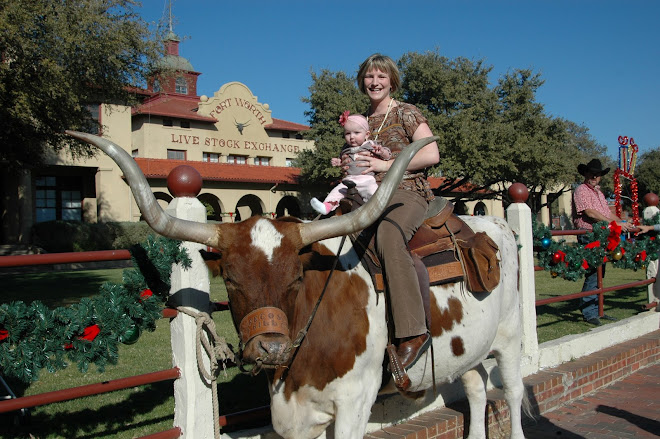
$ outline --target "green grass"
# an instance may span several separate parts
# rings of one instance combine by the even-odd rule
[[[578,334],[586,332],[594,327],[583,320],[582,315],[578,308],[578,299],[554,303],[536,307],[538,343],[556,339],[569,334]],[[647,291],[647,286],[642,286],[604,293],[604,311],[607,315],[620,319],[629,318],[639,313],[648,302]],[[552,278],[548,271],[536,272],[536,300],[580,292],[583,284],[583,278],[574,282],[558,278]],[[615,268],[608,264],[602,286],[607,287],[629,283],[646,279],[645,271],[636,271]],[[603,324],[612,323],[603,319]]]
[[[81,399],[32,408],[30,423],[17,429],[8,429],[9,416],[0,417],[0,439],[19,438],[134,438],[172,428],[174,405],[172,382],[169,381]],[[12,388],[20,397],[171,368],[171,355],[169,325],[166,319],[158,322],[156,331],[143,334],[137,344],[121,346],[119,364],[107,367],[101,375],[93,365],[87,374],[81,374],[74,366],[54,374],[43,371],[38,381],[27,386],[11,381]],[[122,269],[106,270],[0,275],[0,283],[4,286],[0,298],[1,302],[40,300],[53,307],[64,306],[96,293],[103,282],[121,282]],[[235,367],[221,374],[218,385],[221,415],[269,404],[264,374],[254,377],[241,374]],[[566,335],[586,332],[594,327],[583,321],[574,301],[537,307],[537,330],[540,343]],[[605,312],[618,318],[627,318],[639,312],[647,301],[646,286],[605,294]],[[582,285],[582,279],[576,282],[554,279],[546,272],[536,272],[537,299],[578,292]],[[626,283],[644,279],[644,273],[608,267],[604,286]],[[213,317],[219,334],[236,347],[238,339],[228,312],[216,312]],[[213,278],[211,288],[213,301],[227,300],[222,280]]]

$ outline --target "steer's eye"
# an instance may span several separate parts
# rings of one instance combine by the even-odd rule
[[[293,280],[290,284],[289,288],[299,288],[300,284],[302,284],[303,280],[303,278],[304,277],[300,276],[299,277]]]

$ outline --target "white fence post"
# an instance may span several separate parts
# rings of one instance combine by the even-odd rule
[[[174,382],[175,411],[174,418],[174,425],[182,429],[182,438],[195,439],[214,438],[214,420],[211,383],[207,382],[199,373],[196,355],[196,323],[193,317],[180,312],[170,323],[173,364],[181,370],[181,377]],[[210,288],[208,270],[198,250],[207,248],[203,245],[184,241],[183,246],[192,260],[192,266],[188,269],[178,266],[173,267],[171,279],[170,301],[179,306],[183,306],[194,312],[209,312],[210,304],[209,292]],[[183,165],[172,170],[167,180],[168,188],[174,197],[165,212],[178,218],[199,222],[206,222],[206,207],[195,198],[201,189],[202,179],[198,172],[190,166]],[[207,354],[203,353],[203,366],[208,372],[210,362]]]
[[[521,361],[524,377],[538,371],[539,354],[538,341],[536,329],[535,286],[534,266],[533,237],[531,210],[525,202],[529,194],[527,189],[522,183],[515,183],[509,189],[509,195],[513,202],[507,209],[507,221],[516,235],[519,246],[519,276],[520,304],[522,324],[522,357]]]

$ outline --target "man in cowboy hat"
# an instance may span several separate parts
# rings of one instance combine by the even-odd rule
[[[608,173],[610,168],[603,169],[600,159],[593,159],[586,164],[578,164],[577,171],[585,177],[583,183],[576,188],[573,194],[573,221],[576,229],[592,230],[593,224],[604,221],[609,222],[615,221],[625,232],[631,230],[632,225],[623,221],[612,213],[599,185],[602,176]],[[586,322],[597,326],[602,325],[598,313],[598,294],[580,298],[580,309]],[[589,291],[597,289],[597,269],[591,269],[586,272],[582,291]],[[578,235],[578,243],[582,245],[588,244],[585,235]],[[612,320],[616,319],[603,314],[602,319]],[[605,264],[602,265],[603,278],[605,274]]]

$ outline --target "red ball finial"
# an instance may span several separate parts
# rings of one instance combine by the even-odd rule
[[[651,192],[648,192],[643,198],[644,203],[648,206],[657,206],[659,202],[659,197],[655,194]]]
[[[170,172],[167,178],[167,188],[174,197],[196,197],[202,189],[202,178],[199,172],[194,167],[187,165],[179,165]]]
[[[509,196],[514,203],[523,203],[527,201],[529,194],[528,190],[524,184],[520,183],[513,183],[508,190]]]

